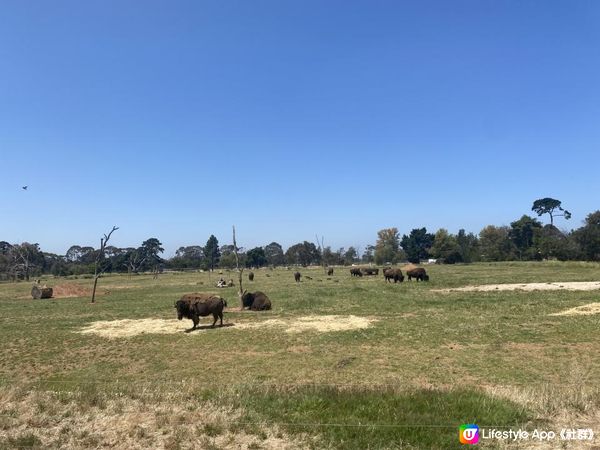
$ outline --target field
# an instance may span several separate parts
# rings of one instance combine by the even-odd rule
[[[600,301],[600,290],[577,291],[559,287],[561,282],[600,282],[600,264],[546,262],[427,266],[431,282],[388,284],[381,277],[350,278],[348,268],[337,268],[330,278],[319,268],[299,270],[313,279],[295,283],[292,270],[257,270],[251,284],[244,273],[244,288],[265,291],[274,303],[272,312],[239,312],[236,288],[212,288],[220,275],[204,273],[164,273],[154,280],[151,275],[103,277],[98,284],[101,294],[93,306],[83,294],[93,284],[91,279],[43,279],[43,283],[60,286],[63,293],[74,292],[74,296],[31,301],[29,283],[0,283],[0,448],[92,448],[108,446],[119,448],[323,448],[364,449],[369,448],[444,449],[459,448],[458,425],[473,422],[481,427],[538,429],[590,428],[600,435],[600,317],[591,306],[581,314],[552,315]],[[228,300],[224,327],[208,328],[213,318],[202,318],[200,329],[186,333],[191,321],[176,322],[173,304],[184,292],[215,292]],[[482,448],[600,448],[600,438],[590,441],[538,442],[480,441]],[[553,290],[452,291],[463,286],[508,283],[558,283]],[[237,278],[233,272],[224,272],[223,278]]]

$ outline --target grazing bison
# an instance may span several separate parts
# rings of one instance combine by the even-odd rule
[[[271,308],[271,302],[267,295],[259,291],[252,293],[245,291],[242,297],[243,308],[248,308],[253,311],[270,310]]]
[[[391,282],[391,280],[394,280],[394,283],[401,282],[405,281],[404,280],[404,276],[401,271],[402,270],[398,269],[388,268],[390,269],[385,269],[383,272],[385,279],[387,282]]]
[[[186,294],[174,304],[177,311],[177,318],[181,321],[184,317],[193,320],[193,328],[189,331],[196,329],[199,322],[199,317],[203,317],[212,314],[214,319],[212,326],[213,328],[220,317],[220,326],[223,326],[223,309],[227,304],[225,299],[213,294],[196,293],[192,294]]]
[[[417,268],[409,270],[406,273],[410,282],[412,278],[414,278],[418,281],[429,281],[429,277],[426,273],[425,269],[423,268]]]
[[[295,272],[294,274],[294,278],[296,282],[300,282],[301,276],[300,272]]]
[[[379,273],[379,269],[377,268],[363,268],[362,270],[363,274],[369,276],[378,275]]]
[[[254,274],[253,272],[249,272],[248,277],[249,281],[253,281],[254,279]]]
[[[362,277],[363,275],[363,274],[360,268],[353,268],[349,270],[351,271],[350,272],[351,276]]]
[[[333,268],[329,268],[327,272],[328,277],[329,276],[332,276],[334,272],[334,269]]]

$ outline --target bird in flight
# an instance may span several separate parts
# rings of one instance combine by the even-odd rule
[[[23,191],[24,190],[27,190],[28,186],[22,186]]]

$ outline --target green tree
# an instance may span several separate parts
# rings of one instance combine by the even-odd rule
[[[456,237],[451,234],[445,229],[441,228],[436,232],[430,252],[433,257],[442,259],[442,262],[449,264],[453,264],[458,262],[462,262],[462,257]]]
[[[500,261],[513,260],[514,258],[515,249],[514,245],[509,238],[509,228],[504,226],[502,227],[497,227],[492,225],[488,225],[482,229],[479,235],[479,239],[481,255],[481,259],[484,261]]]
[[[264,249],[261,247],[256,247],[249,250],[246,254],[246,267],[262,267],[267,264],[267,260]]]
[[[321,255],[315,244],[305,241],[303,243],[299,243],[292,246],[285,252],[285,257],[288,264],[298,264],[303,266],[307,266],[313,264],[319,264],[321,260]]]
[[[434,234],[428,233],[425,227],[418,229],[413,229],[408,236],[404,234],[401,241],[401,245],[409,261],[413,263],[419,263],[421,259],[427,259],[430,255],[429,250],[433,244],[434,238]]]
[[[593,261],[600,261],[600,210],[589,214],[585,220],[584,226],[580,228],[573,233],[575,239],[578,243],[581,249],[582,255],[585,259]]]
[[[285,264],[285,258],[282,246],[278,242],[273,242],[264,247],[265,256],[267,260],[267,264],[271,266],[280,266]]]
[[[139,249],[145,261],[144,267],[150,269],[156,269],[157,266],[162,263],[162,258],[158,255],[164,252],[164,248],[162,247],[162,243],[156,238],[150,238],[142,243],[141,247]]]
[[[558,217],[562,216],[567,220],[571,218],[571,213],[561,207],[561,201],[551,198],[543,198],[541,199],[535,200],[531,209],[539,215],[537,216],[542,216],[544,214],[549,214],[551,221],[552,226],[554,217]]]
[[[549,224],[536,231],[534,238],[534,244],[537,249],[539,257],[546,259],[557,259],[562,261],[578,259],[580,253],[577,241],[567,234],[563,232],[553,225]]]
[[[461,259],[464,263],[470,263],[479,260],[479,241],[477,237],[472,233],[466,233],[464,229],[460,229],[456,237],[456,241],[460,251]]]
[[[355,248],[352,246],[348,248],[348,250],[344,253],[343,258],[343,264],[346,265],[350,265],[357,261],[358,259],[358,253]]]
[[[329,245],[323,249],[322,256],[322,261],[324,264],[328,266],[335,265],[339,263],[338,255],[337,255],[335,251],[334,253]]]
[[[375,245],[374,260],[376,264],[394,263],[398,261],[400,258],[399,250],[400,246],[398,229],[394,227],[380,230],[377,234],[378,238]]]
[[[218,265],[220,258],[221,254],[220,252],[217,238],[211,234],[204,248],[204,251],[208,269],[213,270]]]
[[[519,259],[535,259],[536,255],[536,250],[534,246],[534,238],[536,231],[542,228],[542,224],[536,219],[526,215],[523,215],[519,220],[515,221],[510,224],[509,237],[517,250],[519,255]]]
[[[364,263],[370,263],[374,262],[374,256],[375,246],[371,245],[367,245],[360,260]]]

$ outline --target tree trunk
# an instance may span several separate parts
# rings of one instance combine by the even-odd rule
[[[237,249],[235,229],[235,226],[233,226],[233,242],[234,252],[236,263],[236,267],[238,271],[239,277],[239,288],[238,295],[240,303],[240,311],[243,311],[244,307],[243,302],[243,289],[242,282],[243,268],[240,269],[239,264],[239,259]]]
[[[100,275],[95,275],[94,280],[93,290],[92,295],[91,303],[95,303],[95,297],[97,285],[98,280],[99,276]]]

